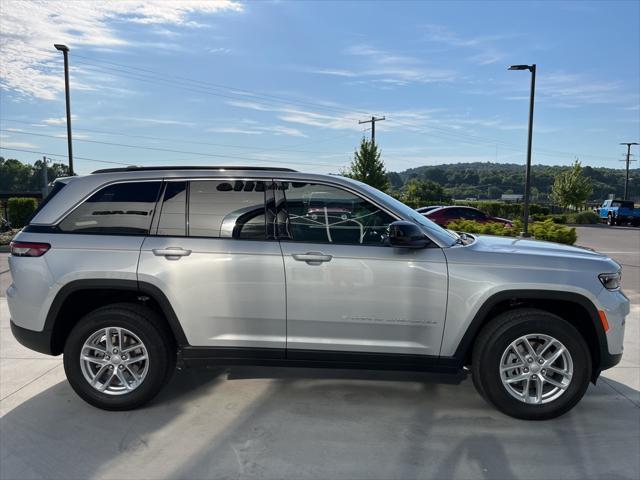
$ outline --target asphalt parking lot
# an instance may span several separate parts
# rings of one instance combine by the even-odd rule
[[[75,478],[249,478],[384,479],[399,478],[638,479],[640,471],[640,228],[579,227],[578,244],[606,253],[624,266],[623,288],[633,305],[628,319],[623,362],[605,373],[596,386],[591,385],[583,401],[563,418],[545,422],[525,422],[506,417],[487,405],[476,393],[469,378],[419,374],[261,368],[240,368],[180,371],[152,405],[138,411],[119,413],[101,411],[87,405],[74,394],[65,379],[60,359],[37,354],[17,345],[10,332],[6,299],[0,300],[0,479]],[[3,295],[9,281],[6,254],[0,254],[0,286]]]

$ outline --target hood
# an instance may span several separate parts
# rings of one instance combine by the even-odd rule
[[[593,268],[601,273],[608,272],[614,272],[620,269],[620,265],[605,255],[589,249],[544,241],[485,235],[474,235],[475,241],[465,246],[450,248],[457,250],[460,254],[446,255],[453,261],[460,261],[473,264],[485,264],[528,267],[535,269],[557,269],[576,270]]]
[[[568,256],[599,259],[606,259],[606,256],[588,248],[566,245],[552,242],[537,240],[484,235],[478,235],[474,246],[478,249],[485,251],[497,253],[515,253],[551,256],[556,255],[564,257]]]

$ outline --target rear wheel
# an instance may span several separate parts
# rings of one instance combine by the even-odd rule
[[[135,304],[116,304],[100,308],[84,316],[72,330],[66,342],[64,352],[64,368],[69,382],[78,395],[93,406],[108,410],[125,410],[137,408],[152,399],[169,379],[175,367],[175,347],[160,318],[151,310]]]
[[[533,420],[550,419],[564,414],[577,404],[586,391],[591,375],[591,357],[588,347],[581,334],[569,323],[556,315],[536,309],[521,309],[503,313],[490,322],[481,332],[474,347],[472,362],[472,371],[475,385],[482,396],[504,413],[517,418]]]

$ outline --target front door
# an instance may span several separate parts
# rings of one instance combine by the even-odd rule
[[[259,180],[211,179],[194,181],[169,181],[165,184],[160,212],[152,227],[156,234],[145,239],[140,256],[138,275],[139,281],[153,284],[164,292],[174,309],[190,345],[209,347],[227,347],[235,349],[278,349],[284,357],[286,334],[285,292],[284,270],[279,243],[267,231],[268,224],[266,207],[267,197],[273,195],[272,183]]]
[[[444,326],[447,289],[447,270],[445,256],[440,248],[402,249],[389,246],[387,240],[388,225],[396,219],[369,201],[341,187],[310,183],[281,183],[278,187],[278,231],[285,264],[287,292],[287,356],[294,358],[296,351],[305,350],[368,352],[372,353],[438,355]]]

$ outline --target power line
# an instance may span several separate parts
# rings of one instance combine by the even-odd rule
[[[288,148],[255,147],[251,146],[208,142],[190,140],[186,140],[181,138],[171,137],[160,137],[144,135],[139,135],[127,134],[110,130],[102,130],[74,127],[74,130],[99,134],[123,137],[145,139],[151,140],[177,142],[187,144],[202,145],[229,148],[235,148],[249,150],[256,150],[260,152],[270,151],[298,153],[325,154],[329,154],[332,152],[323,152],[303,150],[296,150],[296,144]],[[347,136],[354,135],[354,132],[347,132],[347,133],[317,140],[317,141],[299,144],[297,146],[323,142],[337,138],[341,138]],[[1,118],[0,122],[6,122],[33,125],[34,122],[23,121],[14,119]],[[20,130],[10,130],[11,132],[20,133]]]
[[[293,100],[283,97],[247,89],[193,79],[184,76],[168,75],[164,72],[157,71],[105,60],[85,56],[74,53],[73,56],[94,62],[103,63],[125,68],[176,79],[184,82],[188,82],[206,87],[227,90],[233,92],[239,92],[243,93],[245,97],[249,96],[253,98],[264,99],[271,101],[275,100],[281,102],[285,102],[298,105],[311,106],[315,108],[333,111],[340,111],[348,113],[370,114],[362,110],[353,110],[335,106],[324,105],[320,103],[297,100]]]
[[[272,104],[275,100],[285,102],[291,105],[308,106],[334,112],[345,112],[355,114],[368,114],[358,108],[354,110],[324,105],[318,103],[293,100],[240,88],[200,81],[179,76],[168,76],[166,73],[110,61],[102,60],[73,53],[74,57],[82,58],[95,62],[113,65],[134,71],[130,71],[119,68],[108,67],[94,63],[79,61],[74,62],[86,65],[99,71],[113,74],[114,70],[119,72],[122,76],[149,83],[166,84],[188,91],[236,100],[240,98],[258,100]],[[500,140],[475,135],[460,133],[445,128],[428,125],[421,129],[411,123],[398,120],[393,120],[395,124],[412,127],[414,133],[436,136],[430,130],[435,130],[454,138],[444,138],[450,140],[462,141],[473,145],[477,144],[498,145],[515,151],[522,152],[522,147],[516,144]],[[557,155],[587,157],[603,160],[602,156],[537,148],[533,151],[538,155],[551,156]],[[230,94],[219,93],[220,89],[228,90]],[[39,61],[43,60],[31,57],[27,57]],[[185,82],[193,84],[185,86]],[[244,92],[239,94],[234,92]]]
[[[37,151],[25,149],[16,148],[12,148],[0,146],[0,149],[4,150],[42,155],[64,158],[68,158],[68,156],[63,154],[56,154],[48,152]],[[97,159],[88,157],[84,157],[74,156],[76,158],[88,161],[95,162],[110,164],[130,166],[133,164],[127,163],[112,161]]]
[[[154,151],[203,156],[201,157],[224,158],[229,158],[252,161],[271,164],[275,162],[271,160],[260,159],[253,157],[246,157],[234,155],[213,154],[213,153],[187,151],[181,150],[156,147],[150,147],[138,145],[125,144],[113,142],[108,142],[84,139],[76,139],[76,142],[88,143],[136,149]],[[18,134],[64,140],[63,138],[53,135],[31,132],[8,130],[0,128],[0,132],[9,132]],[[308,162],[302,162],[291,160],[284,160],[285,163],[298,165],[325,166],[334,168],[341,166],[338,164],[328,164],[316,162],[312,163]]]

